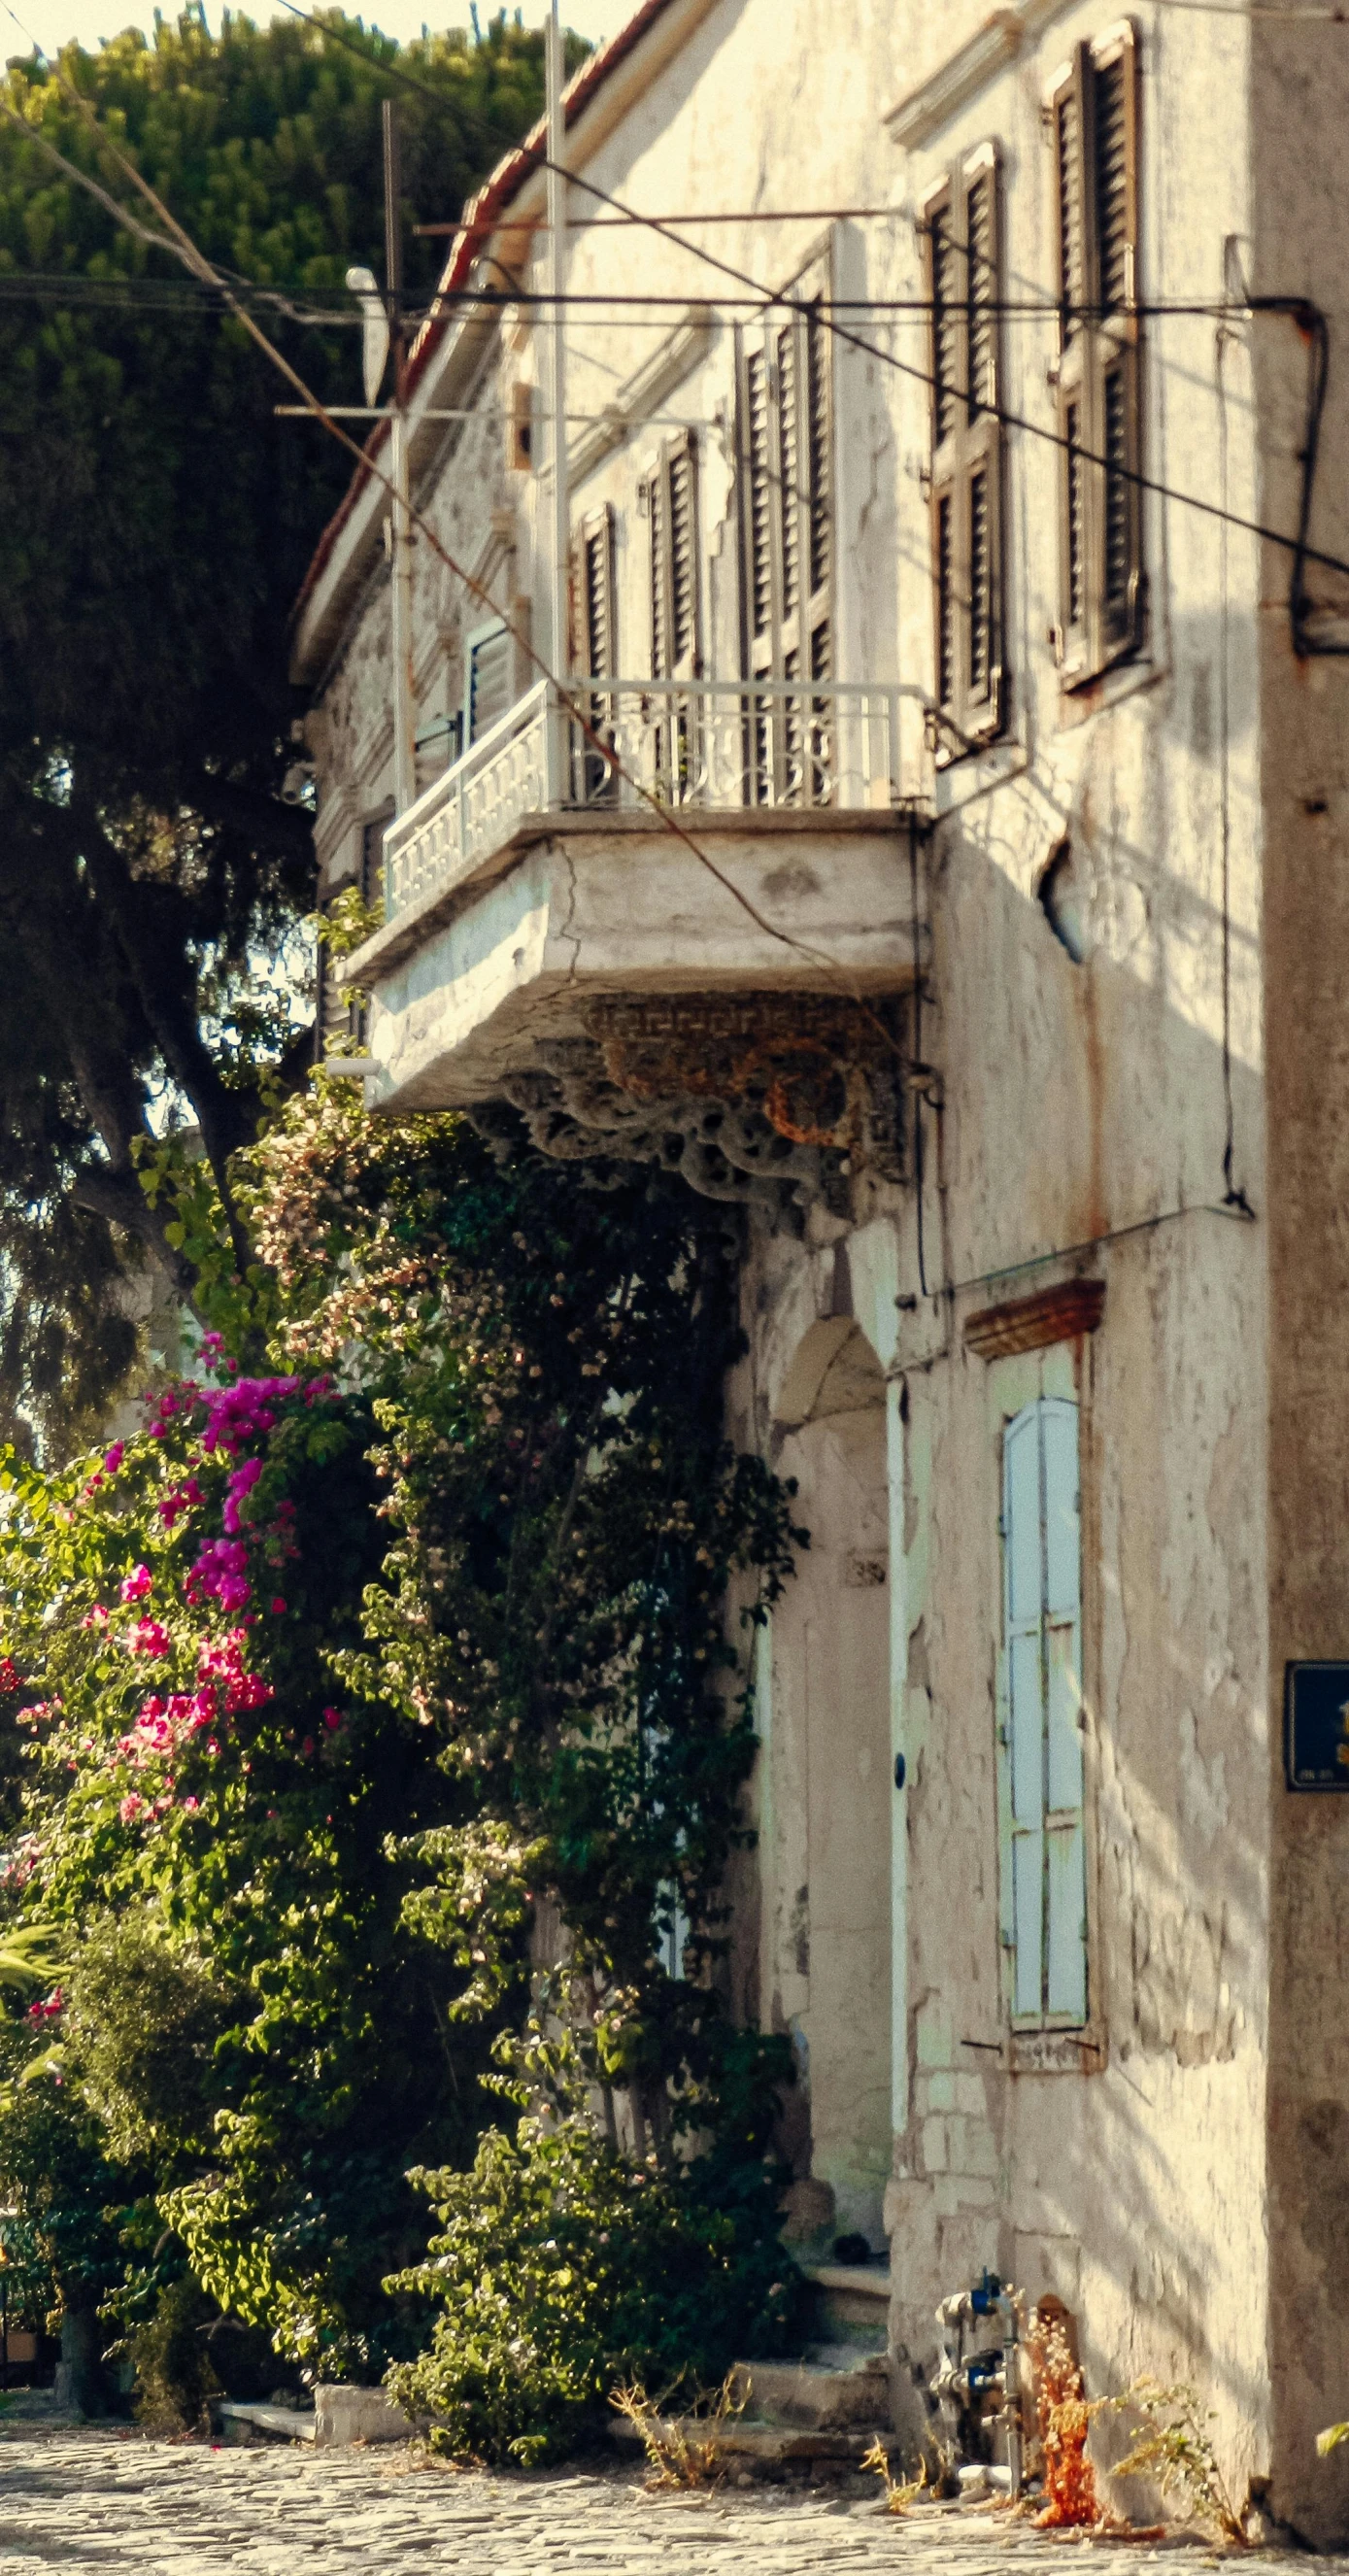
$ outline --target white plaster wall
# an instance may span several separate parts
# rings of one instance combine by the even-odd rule
[[[1063,697],[1047,638],[1056,615],[1055,494],[1049,318],[1009,320],[1004,342],[1008,432],[1009,741],[929,782],[941,817],[924,864],[933,940],[922,1049],[933,1066],[920,1277],[913,1194],[858,1189],[853,1305],[889,1377],[890,1722],[909,1785],[886,1801],[890,1883],[900,1900],[888,1984],[875,1964],[877,1849],[838,1901],[838,1958],[865,1919],[870,1965],[848,1971],[850,2063],[861,2069],[852,2144],[820,2092],[816,2143],[850,2190],[874,2148],[877,2093],[893,2091],[897,2330],[913,2352],[932,2350],[931,2303],[988,2261],[1074,2308],[1092,2389],[1119,2388],[1139,2370],[1192,2379],[1212,2404],[1235,2485],[1306,2450],[1317,2406],[1349,2407],[1326,2359],[1325,2243],[1303,2230],[1281,2353],[1271,2361],[1266,2116],[1271,1801],[1278,1792],[1267,1552],[1266,1314],[1292,1278],[1323,1139],[1311,1129],[1272,1274],[1264,1230],[1288,1130],[1265,1149],[1267,832],[1310,883],[1282,920],[1281,1032],[1297,1034],[1300,966],[1315,950],[1321,1055],[1341,1075],[1336,952],[1319,934],[1348,804],[1342,675],[1289,670],[1286,557],[1191,502],[1292,526],[1300,414],[1278,324],[1175,311],[1145,324],[1145,466],[1160,485],[1144,506],[1149,622],[1143,655],[1094,689]],[[921,292],[912,212],[951,158],[992,135],[1004,147],[1008,286],[1029,300],[1052,296],[1051,191],[1040,105],[1070,42],[1111,23],[1107,6],[1066,8],[918,152],[895,152],[879,113],[982,23],[984,9],[724,0],[591,165],[602,185],[647,208],[892,205],[894,220],[837,227],[834,274],[849,294],[897,299]],[[1084,1603],[1092,1846],[1092,2073],[1008,2074],[1003,2067],[992,1727],[998,1609],[996,1388],[960,1338],[972,1310],[1073,1272],[1073,1246],[1158,1219],[1090,1256],[1108,1291],[1102,1329],[1075,1358],[1084,1409]],[[1267,292],[1297,280],[1333,301],[1343,209],[1322,203],[1314,173],[1334,163],[1344,102],[1339,31],[1298,81],[1261,57],[1262,164],[1252,162],[1248,32],[1235,21],[1142,5],[1143,296],[1177,305],[1213,300],[1243,264]],[[812,1877],[812,1764],[825,1737],[814,1673],[854,1653],[873,1677],[849,1701],[872,1729],[876,1638],[854,1645],[836,1560],[850,1512],[823,1424],[784,1445],[775,1399],[796,1348],[832,1298],[833,1251],[819,1230],[757,1237],[744,1285],[751,1354],[732,1391],[732,1420],[800,1470],[818,1550],[775,1628],[771,1736],[760,1778],[759,2010],[808,2036],[813,2094],[820,2085],[818,1918],[800,1967],[794,1908]],[[881,311],[847,324],[875,348],[836,347],[843,675],[928,685],[931,669],[923,322]],[[578,235],[571,283],[670,295],[669,324],[613,315],[572,337],[574,404],[598,409],[713,276],[648,233]],[[662,411],[699,424],[704,635],[713,670],[738,668],[731,331],[727,319]],[[383,789],[384,599],[379,580],[318,717],[324,797]],[[1313,1421],[1338,1344],[1291,1391],[1318,1459],[1318,1597],[1287,1626],[1297,1651],[1340,1651],[1342,1433]],[[618,530],[620,664],[645,669],[645,543],[636,486],[661,424],[651,424],[576,492],[577,511],[611,500]],[[1305,1819],[1289,1983],[1339,1948],[1340,1811]],[[462,552],[483,541],[506,488],[494,429],[462,442],[434,500]],[[709,227],[716,254],[769,285],[789,280],[828,228]],[[1070,838],[1090,939],[1080,967],[1055,942],[1035,896],[1044,862]],[[528,591],[542,481],[512,478],[519,533],[509,580]],[[450,666],[466,612],[417,570],[419,638],[441,617]],[[1315,2099],[1349,2104],[1349,2074],[1328,2038]],[[1230,1087],[1231,1173],[1263,1224],[1221,1213]],[[1296,1120],[1313,1074],[1290,1045],[1284,1108]],[[1291,1527],[1299,1459],[1288,1452],[1278,1495]],[[527,332],[500,367],[541,373]],[[1343,2028],[1337,1970],[1314,2008]],[[1285,2054],[1307,2046],[1307,2011],[1289,2017]],[[1297,2350],[1309,2332],[1322,2357],[1298,2378]],[[1341,1298],[1335,1246],[1315,1277]],[[816,1853],[840,1840],[826,1804]],[[1275,2420],[1270,2371],[1293,2392]]]

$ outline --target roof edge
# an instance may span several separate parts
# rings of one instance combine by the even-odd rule
[[[414,342],[404,383],[410,402],[448,337],[466,317],[462,310],[444,300],[461,293],[502,215],[545,160],[546,115],[501,159],[466,205],[433,298],[431,309]],[[371,481],[370,467],[389,437],[389,413],[384,414],[365,443],[365,456],[320,538],[291,611],[292,677],[302,682],[309,676],[302,628],[343,535]],[[644,0],[624,25],[577,68],[563,94],[564,127],[569,132],[579,124],[598,93],[661,17],[677,6],[679,0]],[[700,20],[711,0],[693,13]]]

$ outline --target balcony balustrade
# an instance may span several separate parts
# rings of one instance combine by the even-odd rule
[[[887,808],[893,803],[899,768],[899,691],[829,682],[583,679],[571,684],[570,697],[586,716],[580,724],[546,681],[531,689],[389,828],[384,841],[386,917],[390,923],[471,878],[532,817],[565,812],[643,818],[665,809],[682,813],[815,809],[819,813]]]
[[[385,923],[344,966],[343,980],[368,995],[368,1055],[348,1063],[380,1106],[463,1106],[528,1096],[530,1115],[544,1117],[556,1083],[589,1088],[613,1036],[612,1013],[633,1010],[676,1049],[689,1098],[704,1096],[685,1059],[763,1063],[766,1100],[788,1099],[802,1062],[862,1064],[876,1038],[877,1013],[910,986],[921,945],[904,818],[896,812],[902,689],[825,682],[582,679],[572,683],[567,703],[548,681],[529,691],[385,833]],[[788,1129],[834,1130],[837,1102],[827,1116],[782,1110]],[[895,1120],[873,1103],[864,1122],[871,1137],[890,1136]],[[818,1163],[820,1144],[789,1142],[773,1146]]]

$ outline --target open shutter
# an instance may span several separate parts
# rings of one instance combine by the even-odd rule
[[[1139,387],[1136,303],[1138,225],[1137,46],[1132,28],[1125,28],[1096,46],[1093,58],[1094,193],[1099,321],[1099,451],[1104,461],[1101,471],[1100,652],[1103,658],[1131,648],[1137,641],[1141,568],[1141,497],[1136,477],[1139,465]]]
[[[607,505],[584,520],[580,542],[580,601],[585,674],[596,679],[616,676],[614,644],[613,526],[611,512]]]
[[[1140,383],[1136,286],[1139,226],[1138,43],[1127,23],[1076,51],[1051,94],[1049,122],[1053,142],[1060,302],[1058,428],[1061,445],[1059,658],[1065,680],[1086,679],[1138,645],[1141,629]]]
[[[1002,477],[998,308],[1001,281],[1000,178],[996,148],[988,143],[961,163],[925,206],[923,230],[931,311],[930,347],[932,460],[931,493],[936,696],[952,727],[939,746],[939,758],[949,759],[1000,731],[1003,719],[1002,591]]]
[[[1081,1715],[1081,1571],[1078,1408],[1064,1399],[1043,1399],[1040,1408],[1044,1525],[1044,1631],[1046,1858],[1045,2012],[1048,2020],[1080,2023],[1086,2019],[1086,1910]]]
[[[696,452],[691,432],[667,444],[650,471],[647,488],[651,541],[651,668],[655,678],[693,678],[700,667],[698,574]]]
[[[611,507],[607,503],[584,517],[572,546],[571,581],[575,643],[581,662],[581,675],[595,682],[617,676],[614,521]],[[597,745],[612,743],[616,712],[614,698],[594,688],[581,699],[595,740],[578,737],[583,802],[591,803],[616,793],[616,774]]]
[[[824,802],[830,791],[829,702],[811,696],[809,683],[834,677],[834,444],[830,337],[817,312],[802,310],[746,332],[741,346],[739,447],[746,677],[801,684],[801,697],[749,699],[747,719],[753,801],[789,805]],[[800,304],[828,293],[826,263],[820,262],[792,285]]]
[[[467,743],[472,746],[514,703],[512,640],[504,623],[496,622],[475,631],[466,639],[466,662],[464,727]]]
[[[1003,1939],[1010,1957],[1012,2022],[1022,2027],[1081,2025],[1087,2003],[1081,1682],[1080,1538],[1077,1406],[1064,1398],[1042,1398],[1024,1409],[1005,1430],[1003,1470],[1004,1604],[1003,1761]]]

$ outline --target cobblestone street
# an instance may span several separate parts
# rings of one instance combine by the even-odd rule
[[[300,2571],[370,2570],[372,2576],[538,2576],[538,2571],[595,2568],[633,2576],[671,2568],[680,2576],[810,2576],[899,2567],[923,2576],[980,2576],[1013,2560],[1049,2568],[1054,2553],[1081,2543],[1048,2538],[978,2507],[920,2508],[904,2519],[882,2516],[872,2502],[764,2488],[689,2497],[650,2494],[636,2470],[566,2470],[515,2478],[411,2468],[401,2452],[314,2453],[293,2445],[232,2450],[153,2441],[125,2428],[52,2429],[16,2424],[0,2427],[0,2569],[13,2576],[59,2568],[65,2576],[291,2576]],[[1102,2576],[1134,2576],[1164,2555],[1196,2569],[1217,2559],[1197,2544],[1092,2543],[1089,2563]],[[1253,2573],[1288,2564],[1273,2553],[1253,2553],[1242,2561]]]

